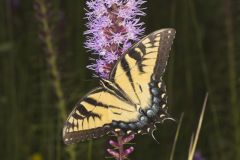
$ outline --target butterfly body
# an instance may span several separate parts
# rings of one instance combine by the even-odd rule
[[[79,101],[68,118],[63,130],[63,139],[66,144],[76,143],[77,142],[99,137],[109,133],[126,134],[135,133],[142,134],[152,132],[155,128],[155,123],[160,123],[168,117],[167,110],[167,102],[166,87],[162,79],[166,67],[170,49],[175,35],[175,29],[164,29],[155,32],[147,36],[133,46],[121,57],[112,70],[108,80],[104,79],[101,80],[101,86],[93,90]]]

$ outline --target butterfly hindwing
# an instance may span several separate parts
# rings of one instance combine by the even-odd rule
[[[90,92],[90,93],[77,103],[74,109],[70,114],[65,124],[63,131],[63,138],[65,143],[68,144],[75,143],[79,141],[82,141],[102,136],[111,130],[113,120],[114,121],[130,121],[137,117],[137,113],[136,108],[125,101],[120,97],[108,90],[104,88],[100,87]]]

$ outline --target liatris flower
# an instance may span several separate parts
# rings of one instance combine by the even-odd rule
[[[142,10],[141,5],[146,2],[143,0],[90,0],[87,2],[88,12],[85,14],[88,21],[87,25],[88,29],[85,33],[87,36],[86,47],[92,51],[94,55],[98,55],[98,59],[96,59],[94,63],[86,67],[93,70],[94,70],[96,74],[102,78],[108,78],[111,70],[113,66],[120,56],[131,46],[133,42],[137,41],[143,34],[144,30],[143,25],[144,23],[140,22],[138,16],[142,16],[146,14]]]
[[[144,32],[143,24],[138,17],[146,14],[142,10],[141,5],[146,2],[143,0],[88,0],[87,3],[88,10],[86,14],[86,18],[88,19],[88,23],[85,25],[89,28],[85,33],[87,36],[87,40],[85,43],[86,47],[92,51],[94,55],[98,56],[94,63],[88,66],[87,67],[95,72],[97,76],[108,79],[110,71],[112,70],[113,66],[122,54],[128,49],[132,46],[132,43],[138,41]],[[134,139],[134,135],[122,136],[117,136],[117,142],[110,140],[110,144],[115,148],[113,149],[108,149],[107,152],[117,160],[122,160],[127,158],[129,154],[133,152],[134,148],[132,147],[124,150],[124,145]]]

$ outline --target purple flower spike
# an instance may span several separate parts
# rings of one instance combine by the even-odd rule
[[[115,148],[113,149],[107,149],[108,153],[112,156],[117,160],[122,160],[127,159],[128,156],[134,151],[134,147],[132,147],[132,146],[127,149],[124,148],[124,144],[125,145],[129,142],[135,138],[134,134],[130,134],[132,135],[120,136],[118,134],[117,138],[117,142],[116,142],[112,140],[109,141],[109,144]]]
[[[89,0],[87,3],[88,10],[86,14],[86,18],[88,19],[88,23],[86,25],[88,29],[84,34],[87,35],[87,40],[85,43],[86,48],[90,49],[94,55],[98,55],[98,57],[93,64],[86,67],[90,69],[94,70],[96,74],[102,78],[109,79],[109,74],[113,67],[113,66],[119,58],[125,51],[131,47],[132,43],[138,40],[143,34],[145,29],[143,27],[144,23],[141,23],[138,17],[146,15],[142,10],[141,5],[146,2],[143,0]]]
[[[144,23],[140,22],[139,17],[145,15],[141,7],[145,2],[144,0],[86,0],[87,8],[86,19],[89,21],[86,25],[88,29],[85,33],[87,39],[85,43],[86,48],[90,50],[95,58],[93,64],[86,66],[95,72],[95,74],[101,78],[109,79],[109,75],[116,61],[120,58],[122,54],[130,48],[134,42],[138,41],[143,34],[145,30],[144,26],[143,28]],[[130,147],[125,150],[124,145],[134,139],[134,134],[125,136],[117,135],[116,133],[117,141],[110,140],[109,143],[115,149],[107,149],[107,152],[117,160],[122,160],[127,159],[128,155],[134,151],[134,147]]]

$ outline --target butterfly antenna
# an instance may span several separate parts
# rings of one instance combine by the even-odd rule
[[[169,117],[164,120],[170,120],[174,122],[177,122],[177,120],[171,117]]]
[[[169,113],[165,112],[166,116],[166,119],[165,117],[163,121],[168,120],[170,120],[176,123],[178,120],[177,120],[170,115]]]
[[[159,144],[161,143],[156,139],[156,137],[154,135],[154,131],[156,131],[156,128],[152,130],[151,135],[154,140]]]

